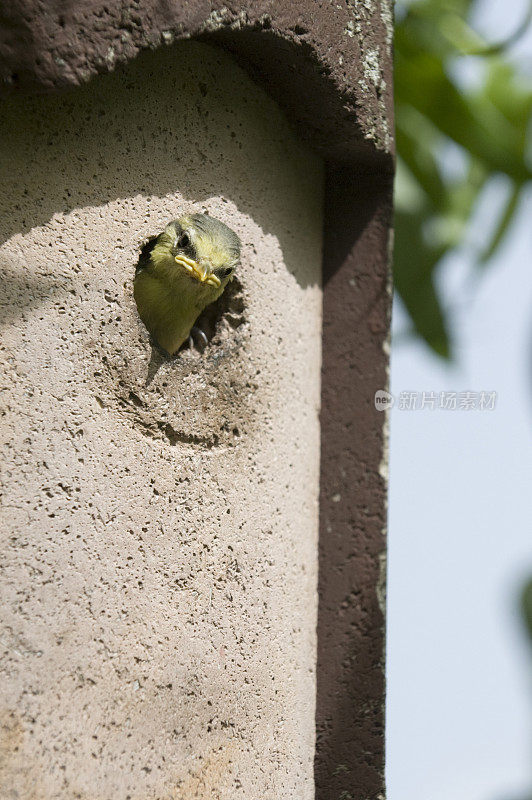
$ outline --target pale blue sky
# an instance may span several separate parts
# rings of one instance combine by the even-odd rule
[[[446,366],[417,341],[402,340],[392,348],[391,391],[498,391],[495,411],[403,411],[395,407],[391,414],[391,440],[389,533],[387,771],[389,800],[521,800],[532,793],[532,650],[527,647],[516,609],[518,586],[532,571],[532,189],[521,205],[516,225],[476,288],[471,292],[470,269],[466,256],[448,258],[437,278],[452,308],[456,344],[456,364]],[[526,2],[485,0],[479,22],[487,35],[502,36],[516,26]],[[475,237],[492,221],[505,182],[495,181],[477,211]],[[517,58],[532,65],[532,35],[516,48]],[[395,306],[394,330],[406,329],[403,309]]]

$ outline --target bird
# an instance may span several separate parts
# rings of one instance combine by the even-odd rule
[[[158,345],[170,355],[174,355],[188,338],[198,317],[205,307],[220,297],[227,285],[232,279],[240,258],[241,242],[236,233],[217,219],[201,212],[182,216],[168,223],[149,248],[147,257],[140,259],[134,281],[134,298],[142,321]]]

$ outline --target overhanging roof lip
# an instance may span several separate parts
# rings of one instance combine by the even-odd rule
[[[48,7],[45,13],[37,0],[30,0],[30,14],[27,0],[12,0],[9,11],[4,13],[0,43],[0,71],[2,91],[52,91],[79,85],[132,59],[142,52],[188,39],[211,41],[231,51],[245,68],[267,88],[295,124],[301,137],[329,160],[355,163],[387,173],[393,170],[393,116],[392,103],[391,0],[380,0],[340,6],[333,0],[296,3],[291,0],[277,0],[275,6],[267,0],[251,0],[234,3],[230,9],[222,3],[193,0],[170,9],[160,0],[145,1],[141,8],[133,1],[108,0],[104,7],[96,3],[84,6],[69,0]]]

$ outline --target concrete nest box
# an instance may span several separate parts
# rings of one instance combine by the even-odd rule
[[[0,262],[2,281],[3,456],[6,500],[2,521],[3,677],[0,693],[1,797],[142,800],[153,798],[379,799],[383,791],[383,614],[385,526],[385,417],[374,405],[375,392],[387,388],[392,151],[390,2],[222,3],[41,3],[16,0],[1,12],[0,46],[2,175]],[[213,215],[239,234],[243,249],[235,280],[204,318],[209,341],[203,353],[185,348],[171,358],[155,347],[137,312],[131,286],[144,246],[170,221],[189,211]]]

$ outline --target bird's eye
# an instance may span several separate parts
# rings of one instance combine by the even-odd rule
[[[233,269],[232,267],[229,267],[224,270],[223,271],[223,277],[226,277],[232,273]]]
[[[190,237],[188,233],[184,232],[179,238],[177,243],[180,248],[185,248],[189,246],[191,242]]]

